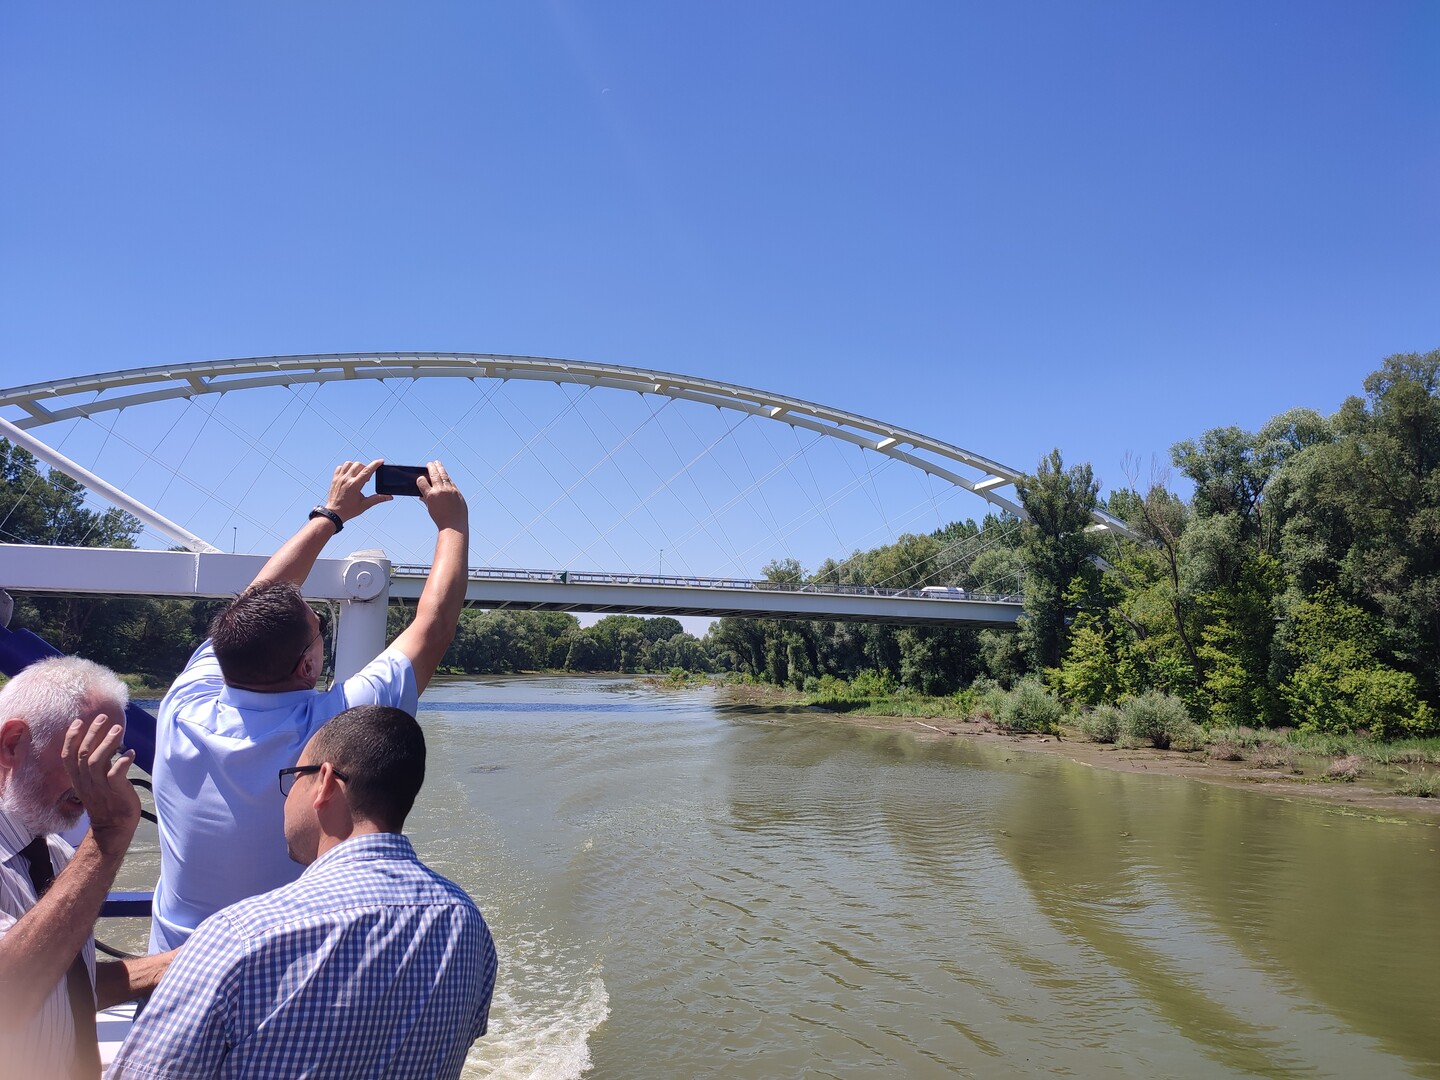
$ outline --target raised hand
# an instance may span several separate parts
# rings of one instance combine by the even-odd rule
[[[417,483],[424,503],[438,529],[454,528],[463,532],[468,530],[468,508],[463,495],[450,478],[441,461],[435,460],[427,464],[428,476],[419,477]]]
[[[383,458],[367,463],[347,461],[336,467],[325,505],[336,512],[343,521],[349,521],[371,507],[391,500],[393,496],[386,494],[366,495],[363,491],[364,486],[383,462]]]
[[[101,712],[87,725],[83,719],[75,719],[69,726],[62,745],[62,760],[76,796],[88,812],[93,836],[103,854],[122,857],[139,823],[141,807],[140,800],[128,778],[128,771],[136,756],[131,749],[115,757],[123,739],[124,727]]]

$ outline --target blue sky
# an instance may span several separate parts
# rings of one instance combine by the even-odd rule
[[[1053,446],[1117,484],[1124,455],[1164,459],[1171,443],[1225,423],[1252,427],[1297,404],[1332,412],[1389,353],[1440,349],[1440,6],[1428,3],[783,3],[515,2],[482,3],[28,4],[0,10],[0,386],[135,366],[270,354],[403,349],[526,353],[667,369],[801,396],[919,430],[1025,469]]]

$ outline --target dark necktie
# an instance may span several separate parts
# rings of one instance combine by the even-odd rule
[[[83,952],[76,956],[67,973],[67,988],[75,1033],[74,1077],[94,1078],[100,1076],[100,1063],[96,1030],[96,1013],[93,989]],[[37,837],[19,853],[28,861],[30,877],[38,900],[55,880],[47,843],[45,837]]]

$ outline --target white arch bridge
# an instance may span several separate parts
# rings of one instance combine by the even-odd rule
[[[184,550],[157,551],[5,545],[0,586],[32,591],[208,597],[231,595],[250,581],[264,560],[258,556],[226,553],[45,442],[35,431],[65,421],[88,420],[166,401],[192,400],[265,388],[377,380],[537,381],[625,392],[695,403],[851,445],[975,495],[1018,519],[1026,516],[1013,491],[1021,472],[944,441],[843,410],[729,383],[618,365],[508,355],[465,353],[373,353],[267,357],[142,368],[63,379],[0,390],[0,434],[72,478]],[[466,602],[485,608],[852,620],[1012,628],[1020,609],[1017,596],[928,595],[916,590],[789,584],[740,578],[481,567],[472,569]],[[394,566],[381,551],[362,551],[343,559],[323,559],[306,584],[307,595],[338,603],[345,632],[337,635],[336,672],[355,670],[383,640],[385,600],[418,596],[426,567]],[[1097,511],[1093,528],[1126,531],[1123,522]]]

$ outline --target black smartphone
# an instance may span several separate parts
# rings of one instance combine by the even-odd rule
[[[428,476],[428,467],[382,464],[374,475],[376,494],[387,494],[395,496],[420,496],[420,491],[416,483],[417,477]]]

